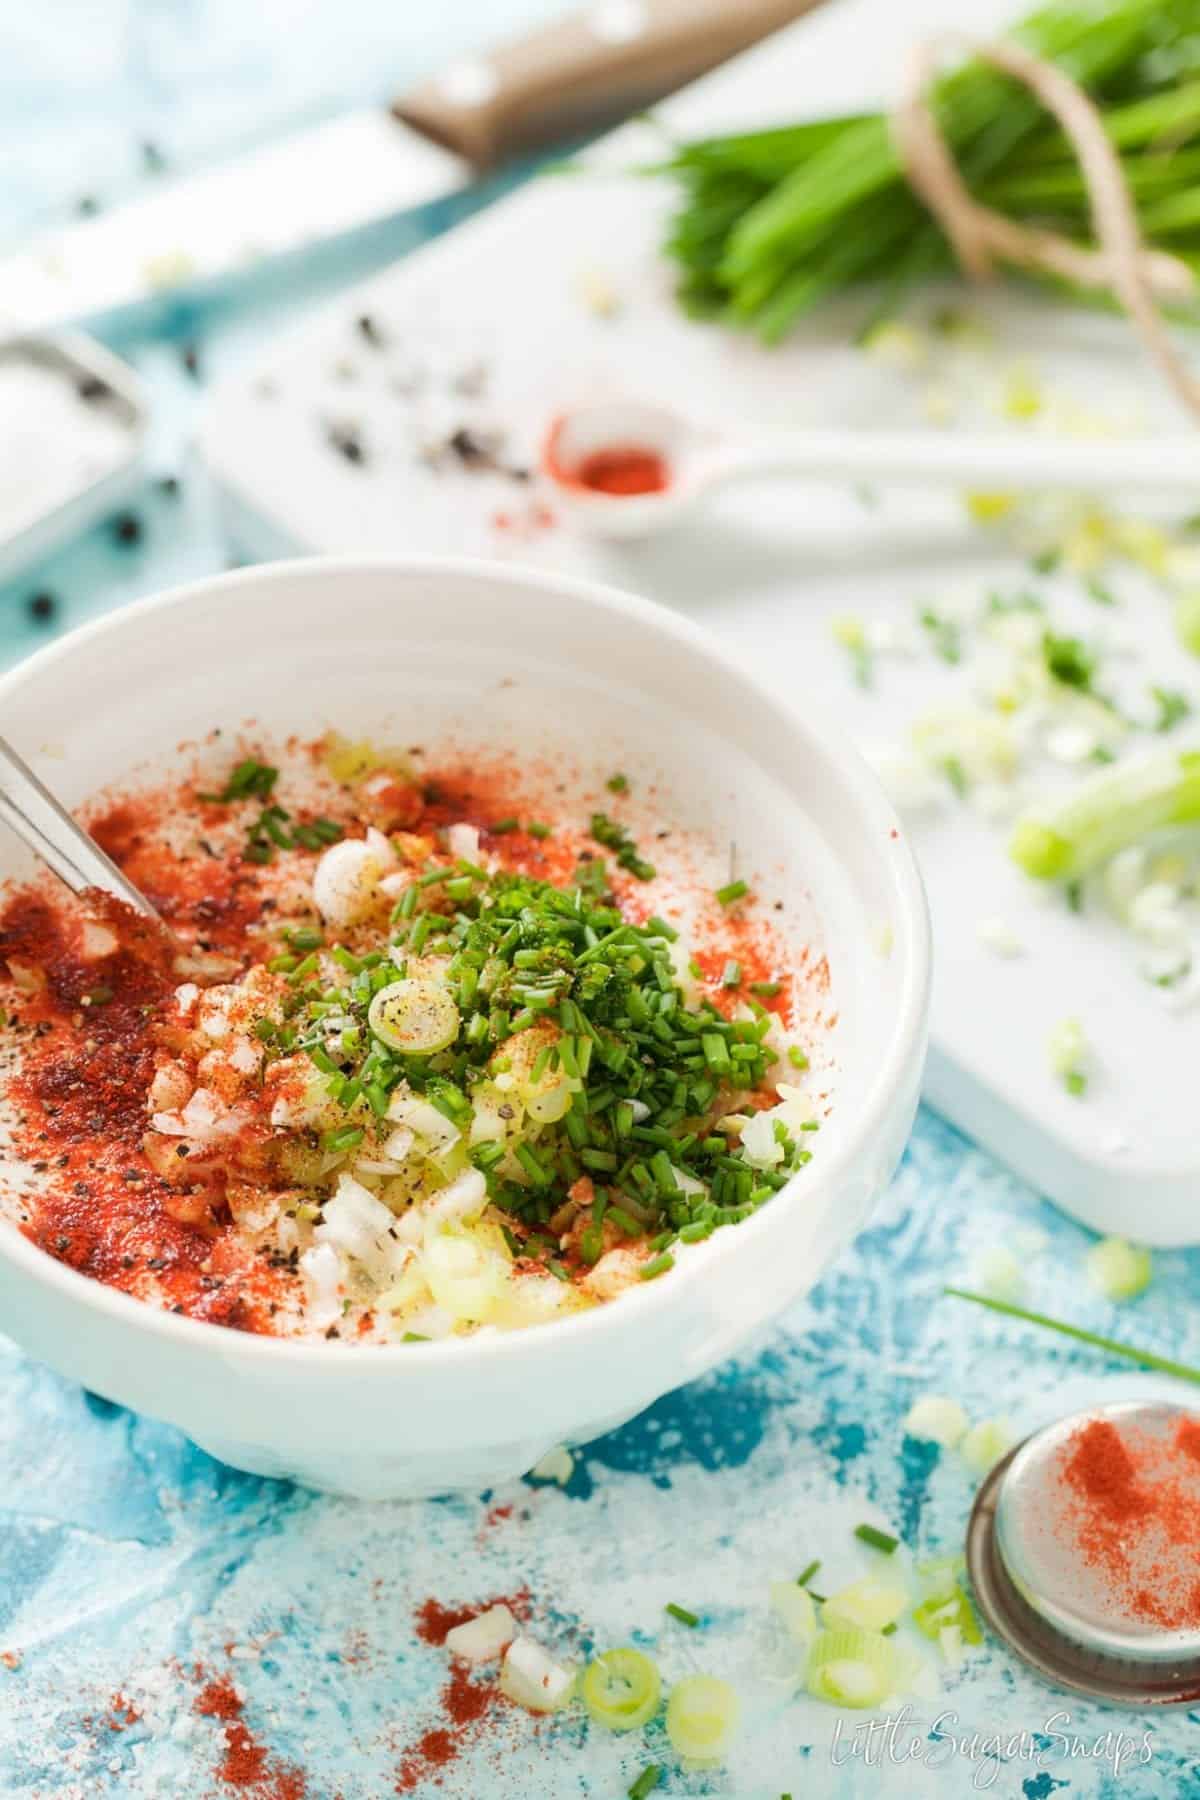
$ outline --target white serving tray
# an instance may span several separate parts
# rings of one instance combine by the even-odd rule
[[[130,367],[101,345],[78,332],[60,331],[43,337],[9,339],[0,346],[0,370],[17,369],[43,385],[28,395],[30,410],[11,413],[12,391],[0,387],[0,497],[0,582],[7,579],[88,528],[133,495],[141,481],[148,412],[142,386]]]
[[[897,377],[848,348],[848,322],[824,315],[775,352],[683,320],[670,301],[670,271],[656,255],[665,198],[658,185],[617,174],[543,178],[352,294],[214,397],[203,444],[239,546],[256,557],[304,551],[444,550],[523,559],[593,575],[687,611],[794,696],[817,695],[863,742],[899,737],[915,712],[947,695],[943,670],[930,657],[889,671],[871,697],[855,691],[829,629],[833,616],[899,609],[904,618],[930,589],[1027,581],[1027,566],[990,549],[953,495],[881,495],[875,505],[836,486],[765,483],[724,494],[683,532],[642,545],[592,545],[538,522],[537,488],[504,474],[465,468],[452,450],[433,468],[421,458],[460,425],[504,427],[503,462],[526,467],[555,407],[618,387],[670,401],[695,415],[738,426],[911,424],[913,401]],[[961,809],[916,836],[932,899],[938,963],[927,1098],[1057,1202],[1095,1227],[1159,1243],[1200,1242],[1200,1148],[1186,1071],[1200,1069],[1200,1015],[1168,1015],[1103,921],[1042,903],[1006,861],[994,830]],[[962,14],[946,0],[839,0],[673,100],[660,115],[680,133],[736,128],[880,101],[906,41]],[[999,337],[1083,394],[1157,418],[1158,395],[1119,323],[997,294],[985,306]],[[1078,1014],[1098,1048],[1098,1067],[1083,1101],[1070,1098],[1049,1074],[1046,1043],[1054,1023]],[[1173,644],[1161,598],[1133,598],[1122,617],[1143,638],[1155,680],[1174,658],[1177,685],[1197,686]],[[1002,961],[978,942],[978,922],[1000,914],[1028,947],[1021,958]],[[621,171],[655,144],[631,129],[606,144],[601,160]],[[998,0],[973,0],[972,27],[996,29],[1012,9]],[[599,282],[620,299],[616,317],[597,317],[581,296]],[[1056,617],[1088,603],[1063,596]]]

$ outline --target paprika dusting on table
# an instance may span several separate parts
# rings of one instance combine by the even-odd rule
[[[1061,1453],[1057,1482],[1060,1507],[1055,1526],[1101,1583],[1113,1606],[1130,1620],[1169,1630],[1200,1630],[1200,1417],[1185,1415],[1171,1423],[1165,1435],[1130,1423],[1120,1426],[1109,1419],[1091,1418],[1072,1433]]]

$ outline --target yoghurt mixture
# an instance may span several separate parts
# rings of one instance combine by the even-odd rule
[[[47,880],[11,892],[0,914],[0,1069],[8,1147],[0,1209],[43,1250],[86,1274],[161,1307],[242,1330],[368,1342],[411,1342],[550,1321],[663,1277],[714,1233],[747,1219],[809,1161],[828,1102],[821,1076],[825,962],[781,940],[773,897],[698,876],[698,849],[619,773],[569,789],[564,775],[473,761],[430,769],[420,751],[390,753],[337,738],[270,751],[212,736],[185,782],[97,803],[88,818],[93,835],[159,907],[183,952],[103,903],[83,908]]]

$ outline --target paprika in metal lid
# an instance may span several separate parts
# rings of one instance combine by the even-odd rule
[[[1054,1683],[1129,1705],[1195,1703],[1200,1697],[1200,1415],[1171,1403],[1137,1401],[1114,1404],[1062,1419],[1034,1433],[997,1465],[979,1492],[968,1530],[967,1561],[979,1606],[996,1633]]]

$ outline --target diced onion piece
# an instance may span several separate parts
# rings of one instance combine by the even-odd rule
[[[347,1174],[341,1174],[335,1194],[324,1204],[322,1222],[313,1230],[315,1238],[356,1259],[367,1260],[375,1255],[392,1227],[394,1215],[366,1188]]]
[[[959,1449],[964,1461],[973,1472],[981,1476],[987,1473],[1011,1448],[1015,1440],[1011,1425],[1006,1418],[995,1418],[982,1421],[971,1429],[961,1441]]]
[[[696,1762],[716,1762],[724,1757],[736,1733],[740,1718],[740,1700],[734,1688],[723,1679],[699,1673],[674,1684],[669,1698],[666,1717],[667,1735],[672,1746],[680,1756]]]
[[[313,872],[312,895],[315,908],[327,922],[341,928],[353,927],[368,918],[377,904],[380,879],[394,863],[395,859],[387,840],[375,832],[370,840],[346,839],[333,844],[323,852]]]
[[[429,1101],[414,1094],[404,1086],[394,1091],[389,1102],[387,1116],[390,1121],[408,1127],[435,1149],[444,1149],[458,1140],[460,1133],[451,1120]]]
[[[447,1632],[444,1645],[452,1655],[472,1663],[480,1663],[493,1659],[518,1635],[516,1622],[508,1606],[500,1603]]]
[[[424,1217],[427,1226],[437,1230],[478,1216],[487,1203],[487,1190],[485,1178],[476,1168],[469,1167],[435,1195],[424,1210]]]
[[[969,1428],[969,1418],[960,1403],[946,1396],[927,1395],[914,1402],[903,1422],[903,1429],[907,1435],[919,1440],[933,1442],[951,1450],[961,1441]]]
[[[771,1607],[782,1619],[791,1637],[798,1642],[807,1644],[815,1637],[817,1630],[816,1608],[810,1594],[793,1580],[781,1580],[770,1583],[769,1594]]]
[[[808,1691],[814,1698],[861,1711],[881,1705],[896,1689],[900,1680],[899,1660],[889,1639],[878,1633],[859,1629],[840,1629],[820,1632],[810,1650],[807,1677]]]
[[[10,955],[6,960],[9,972],[14,984],[20,992],[31,995],[39,993],[46,987],[48,978],[42,966]]]
[[[457,858],[471,862],[477,862],[480,850],[480,834],[478,828],[467,823],[460,822],[449,825],[447,832],[447,846],[450,854]]]
[[[909,1596],[906,1589],[897,1583],[868,1577],[840,1589],[826,1600],[823,1609],[823,1623],[829,1628],[855,1628],[882,1633],[885,1627],[895,1623],[907,1608]]]
[[[641,1728],[657,1713],[661,1699],[661,1678],[656,1664],[641,1652],[631,1648],[616,1648],[604,1652],[589,1664],[582,1678],[581,1695],[586,1710],[595,1721],[617,1733]]]
[[[516,1704],[531,1712],[548,1713],[564,1707],[571,1697],[575,1682],[574,1671],[556,1662],[533,1638],[521,1634],[512,1642],[505,1653],[501,1671],[500,1686],[503,1693]]]
[[[472,1235],[443,1232],[426,1242],[422,1255],[421,1265],[425,1280],[437,1304],[457,1321],[485,1322],[504,1291],[507,1267],[503,1259]]]
[[[751,1167],[765,1169],[773,1167],[784,1159],[784,1149],[775,1136],[773,1119],[770,1111],[760,1111],[751,1116],[741,1135],[742,1154],[745,1160]]]
[[[1090,1249],[1085,1260],[1088,1276],[1094,1286],[1109,1300],[1116,1301],[1134,1298],[1145,1290],[1151,1281],[1153,1272],[1151,1253],[1146,1247],[1134,1245],[1121,1237],[1110,1237],[1102,1240]]]
[[[566,1446],[560,1445],[547,1452],[529,1471],[529,1476],[536,1480],[556,1483],[561,1486],[566,1486],[574,1471],[574,1458],[572,1453]]]
[[[401,980],[382,989],[372,997],[368,1013],[369,1027],[389,1048],[407,1054],[431,1054],[449,1047],[457,1038],[460,1026],[459,1011],[449,990],[439,981],[412,978]]]

